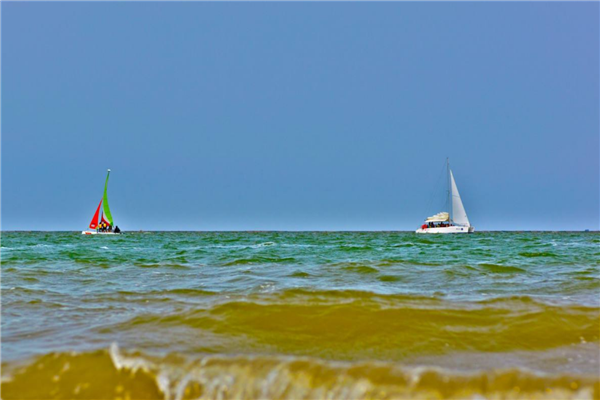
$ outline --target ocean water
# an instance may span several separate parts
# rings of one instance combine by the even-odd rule
[[[51,398],[114,399],[438,399],[599,399],[600,393],[600,233],[479,233],[455,236],[426,236],[397,232],[148,232],[109,237],[85,237],[76,232],[4,232],[1,237],[2,395],[3,399],[47,399]]]

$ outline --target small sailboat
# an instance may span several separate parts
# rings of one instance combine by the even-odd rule
[[[82,234],[87,235],[113,235],[120,234],[120,230],[116,225],[113,230],[114,222],[110,210],[108,202],[107,191],[108,182],[111,169],[108,169],[103,196],[89,225],[90,230],[86,231],[82,231]]]
[[[422,226],[415,233],[439,233],[443,234],[450,233],[470,233],[474,232],[474,228],[470,223],[460,196],[453,174],[450,168],[449,162],[447,159],[448,185],[448,196],[449,212],[441,212],[432,216],[427,218]]]

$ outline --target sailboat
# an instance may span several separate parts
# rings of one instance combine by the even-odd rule
[[[416,233],[438,233],[442,234],[453,233],[470,233],[474,232],[474,228],[470,223],[460,196],[448,159],[447,160],[448,186],[448,202],[450,210],[446,212],[441,212],[430,217],[428,217],[420,228],[416,230]]]
[[[107,193],[107,189],[109,177],[111,170],[108,168],[103,196],[89,225],[90,230],[86,231],[82,231],[82,234],[87,235],[110,235],[121,234],[118,226],[113,229],[114,223],[109,207]],[[107,230],[103,230],[99,229],[102,224],[109,227]]]

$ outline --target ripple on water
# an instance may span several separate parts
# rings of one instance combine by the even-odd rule
[[[539,252],[520,252],[519,255],[523,257],[531,258],[544,257],[554,258],[558,256],[557,255],[551,252],[541,251]]]
[[[482,263],[478,265],[482,270],[488,271],[494,273],[519,273],[526,272],[526,270],[515,266],[484,263]]]
[[[307,278],[311,276],[310,274],[302,271],[296,271],[288,276],[291,276],[289,277],[303,278]]]
[[[342,264],[343,265],[336,265],[336,267],[341,267],[341,269],[351,272],[361,274],[370,274],[377,273],[380,271],[376,268],[371,266],[358,264],[354,263],[350,263],[346,265]]]

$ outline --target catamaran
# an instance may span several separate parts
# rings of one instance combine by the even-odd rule
[[[120,234],[120,231],[118,227],[112,228],[114,225],[108,202],[107,191],[107,186],[111,169],[108,169],[103,196],[89,225],[90,230],[86,231],[82,231],[82,234],[89,235],[111,235]],[[106,226],[109,229],[98,229],[102,226]],[[102,213],[100,216],[101,206],[102,208]]]
[[[447,159],[448,185],[448,198],[449,212],[441,212],[432,216],[427,218],[422,226],[415,233],[439,233],[443,234],[452,233],[470,233],[474,232],[474,228],[470,223],[464,207],[452,172],[450,168],[449,162]]]

